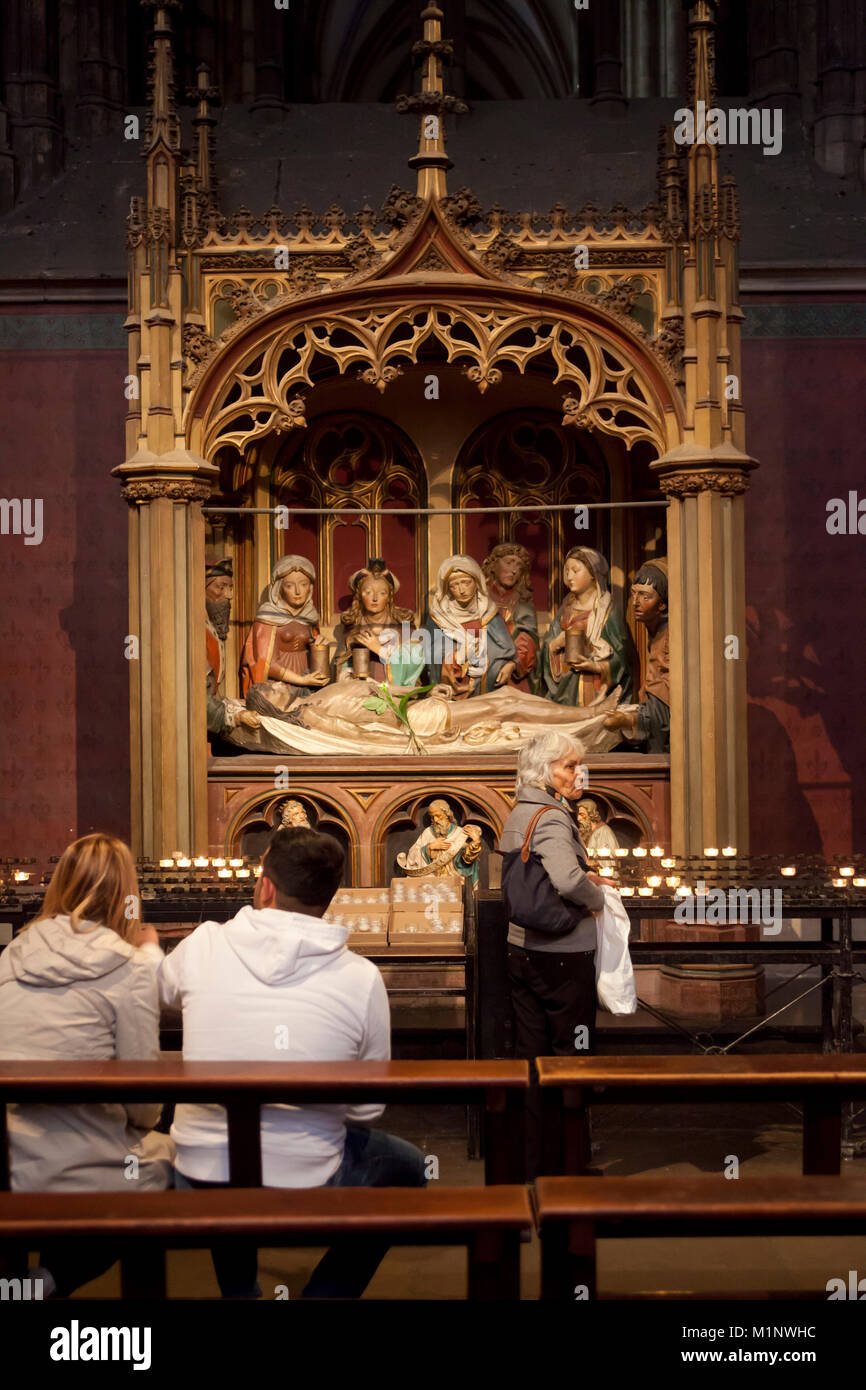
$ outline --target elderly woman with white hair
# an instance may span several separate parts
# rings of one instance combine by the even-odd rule
[[[507,945],[509,982],[516,1025],[515,1055],[529,1059],[547,1055],[572,1056],[593,1050],[596,1012],[595,954],[597,933],[596,916],[604,907],[603,887],[610,882],[588,871],[587,855],[577,823],[576,807],[583,791],[583,745],[563,732],[551,731],[539,735],[524,745],[518,757],[515,807],[505,825],[500,845],[504,858],[503,895],[509,916]],[[528,1175],[531,1180],[540,1170],[540,1096],[533,1084],[528,1103]]]

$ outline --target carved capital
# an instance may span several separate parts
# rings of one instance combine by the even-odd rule
[[[121,489],[122,496],[131,504],[167,499],[175,501],[200,502],[206,501],[211,495],[211,487],[209,483],[185,479],[151,478],[127,482]]]
[[[709,491],[728,496],[740,495],[749,489],[748,474],[737,470],[696,469],[676,471],[659,476],[659,488],[666,496],[681,498]]]

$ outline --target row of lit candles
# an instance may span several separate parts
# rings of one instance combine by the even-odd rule
[[[648,849],[642,846],[638,846],[631,849],[625,848],[619,848],[613,852],[605,848],[589,852],[601,857],[610,857],[614,854],[618,857],[626,857],[630,855],[636,858],[643,858],[649,856],[660,859],[663,865],[672,866],[675,862],[674,858],[664,859],[665,851],[662,846],[654,845]],[[721,851],[715,847],[705,848],[703,852],[705,857],[714,857],[720,854],[727,857],[734,857],[737,853],[736,847],[726,846]]]
[[[630,856],[640,859],[650,856],[659,858],[661,867],[675,868],[678,860],[674,857],[665,857],[664,849],[656,845],[648,849],[638,846],[630,850],[626,848],[589,850],[589,854],[599,858],[626,858]],[[831,879],[834,887],[846,887],[846,880],[851,879],[856,886],[866,886],[866,877],[856,877],[853,865],[839,866],[838,872],[839,877]],[[787,877],[794,877],[798,873],[795,865],[780,866],[779,873]],[[706,847],[703,853],[706,858],[718,857],[720,853],[717,847]],[[726,857],[736,856],[736,847],[724,847],[720,854]],[[653,880],[648,878],[647,883],[652,884]],[[671,878],[665,881],[671,886]]]
[[[228,860],[217,858],[210,860],[203,858],[190,859],[189,858],[159,860],[159,867],[169,869],[188,869],[192,867],[199,869],[211,867],[216,868],[219,877],[241,877],[258,876],[262,873],[260,864],[251,870],[243,859],[232,859]],[[11,876],[15,882],[26,882],[33,876],[29,873],[18,870]]]
[[[258,877],[262,872],[260,864],[251,870],[243,858],[224,859],[200,856],[193,859],[179,855],[159,860],[159,867],[165,869],[215,869],[220,879]],[[661,868],[676,868],[676,857],[666,857],[662,847],[654,846],[649,849],[639,846],[631,850],[620,848],[613,852],[606,848],[589,852],[599,858],[645,858],[649,856],[659,859]],[[831,879],[833,887],[845,888],[850,881],[856,887],[866,887],[866,877],[856,876],[854,866],[842,865],[838,869],[838,876]],[[650,896],[654,888],[661,886],[662,878],[656,875],[646,877],[646,886],[636,889],[641,896]],[[680,895],[688,895],[692,890],[681,884],[678,876],[665,876],[666,886],[676,888]],[[16,883],[28,882],[32,875],[24,870],[16,870],[11,877]],[[786,877],[794,877],[797,872],[796,866],[788,865],[779,867],[779,873]],[[710,858],[720,855],[717,847],[706,847],[704,856]],[[726,857],[736,856],[736,847],[724,847],[720,853]],[[620,891],[626,895],[634,895],[635,889],[624,886]]]
[[[243,858],[210,858],[203,856],[192,858],[177,854],[172,857],[159,859],[159,868],[174,868],[187,869],[193,867],[200,869],[205,869],[209,867],[220,869],[227,866],[233,869],[245,867],[248,862]]]

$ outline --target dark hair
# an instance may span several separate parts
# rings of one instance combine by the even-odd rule
[[[636,574],[632,583],[636,585],[645,585],[654,587],[663,606],[668,607],[668,579],[666,571],[651,561],[647,561],[641,567]]]
[[[279,897],[295,899],[308,907],[327,907],[340,886],[345,864],[344,851],[336,839],[324,833],[303,827],[280,827],[273,832],[262,857],[263,873],[274,883]]]

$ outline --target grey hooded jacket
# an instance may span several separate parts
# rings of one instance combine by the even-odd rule
[[[136,948],[105,926],[75,931],[66,916],[37,921],[17,936],[0,956],[0,1057],[4,1060],[151,1060],[159,1056],[157,967],[163,955],[155,943]],[[8,1107],[12,1189],[22,1191],[103,1191],[160,1189],[172,1186],[173,1143],[166,1135],[146,1132],[159,1118],[160,1104],[104,1104],[78,1105],[12,1105]]]
[[[538,855],[555,889],[565,900],[587,910],[587,914],[567,935],[554,937],[526,929],[509,922],[508,943],[525,949],[559,953],[595,950],[597,941],[596,919],[592,914],[604,908],[603,888],[591,882],[580,862],[587,862],[587,854],[580,837],[575,817],[548,792],[539,788],[529,787],[523,789],[505,825],[499,847],[503,854],[520,849],[533,814],[542,806],[554,808],[539,818],[529,848]]]

